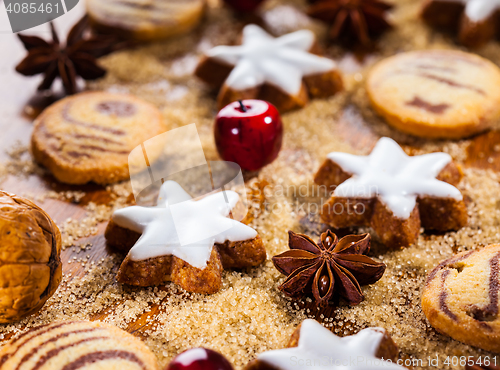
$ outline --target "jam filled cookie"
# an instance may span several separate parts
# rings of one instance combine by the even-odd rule
[[[293,333],[286,349],[274,350],[259,354],[256,359],[248,364],[245,370],[288,370],[326,367],[327,368],[342,368],[369,369],[380,368],[398,370],[403,370],[404,368],[393,363],[397,359],[399,351],[389,334],[383,328],[365,328],[355,335],[340,338],[314,320],[306,319]]]
[[[29,200],[1,191],[0,192],[0,323],[3,324],[21,320],[25,317],[38,311],[55,292],[62,278],[62,266],[60,258],[61,244],[61,235],[59,229],[48,214]]]
[[[480,47],[500,33],[500,0],[425,0],[422,12],[422,18],[431,26],[457,32],[459,41],[466,46],[471,47]]]
[[[158,40],[188,32],[198,25],[204,12],[205,0],[171,0],[165,1],[143,0],[87,0],[86,5],[92,26],[99,32],[116,34],[124,38],[147,41]]]
[[[102,92],[91,92],[78,94],[64,99],[47,108],[36,120],[32,140],[32,150],[35,160],[47,167],[59,181],[71,184],[83,184],[91,181],[101,184],[107,184],[127,179],[129,175],[128,156],[134,148],[150,138],[164,132],[166,128],[162,122],[161,115],[157,108],[146,102],[132,96]]]
[[[374,109],[392,126],[405,133],[427,138],[438,138],[457,139],[467,137],[487,129],[500,120],[500,69],[489,61],[473,54],[448,50],[431,50],[404,53],[383,60],[372,69],[367,80],[367,93]]]
[[[2,369],[45,370],[83,370],[87,369],[126,370],[159,370],[156,358],[146,345],[130,334],[111,325],[99,322],[71,321],[55,322],[48,325],[36,327],[22,334],[4,346],[0,352],[0,362]]]
[[[411,157],[407,155],[396,142],[389,138],[381,138],[369,156],[360,156],[336,152],[330,153],[315,177],[315,182],[333,191],[332,198],[322,207],[321,216],[323,221],[336,228],[342,228],[354,226],[371,226],[389,250],[408,246],[417,240],[421,227],[440,231],[457,230],[467,224],[467,212],[461,192],[454,186],[460,182],[463,175],[447,153],[433,153]]]
[[[116,211],[108,225],[105,234],[108,244],[119,250],[128,253],[120,268],[117,278],[119,282],[132,285],[145,286],[159,285],[171,280],[187,291],[196,293],[213,294],[221,288],[222,283],[221,278],[223,269],[239,269],[260,265],[266,258],[266,252],[262,242],[256,231],[248,226],[228,217],[230,212],[239,200],[238,194],[232,191],[217,192],[195,201],[175,181],[167,181],[161,186],[157,207],[146,207],[134,206]]]
[[[422,296],[422,309],[430,323],[436,330],[464,343],[490,351],[500,353],[500,323],[499,312],[500,266],[500,244],[495,244],[473,251],[467,251],[443,261],[429,273]]]
[[[237,46],[218,46],[208,51],[196,69],[195,74],[201,79],[214,88],[219,89],[218,100],[219,109],[236,100],[249,99],[259,99],[269,101],[281,112],[292,109],[302,107],[308,102],[309,98],[331,96],[342,89],[342,79],[334,61],[311,53],[315,46],[315,36],[310,30],[300,30],[274,39],[262,29],[255,25],[248,25],[243,29],[242,44]]]

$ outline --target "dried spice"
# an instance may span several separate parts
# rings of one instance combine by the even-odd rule
[[[308,10],[308,14],[312,17],[323,21],[331,25],[329,36],[333,40],[357,39],[361,44],[366,45],[370,43],[373,39],[393,26],[387,20],[387,12],[393,6],[379,0],[318,0]]]
[[[364,298],[360,285],[373,284],[381,278],[386,268],[385,264],[377,262],[364,255],[370,248],[370,234],[356,235],[349,235],[339,240],[333,231],[329,230],[321,235],[320,242],[316,243],[307,235],[299,234],[289,231],[289,244],[290,250],[273,257],[273,263],[280,272],[288,276],[284,283],[278,288],[290,297],[297,297],[311,292],[317,302],[322,305],[331,301],[335,294],[343,298],[351,305],[358,305]]]
[[[96,36],[86,37],[88,26],[88,17],[84,16],[81,20],[74,25],[68,33],[65,45],[61,44],[53,23],[50,22],[52,41],[46,41],[39,37],[17,34],[21,41],[28,52],[27,56],[16,66],[16,71],[26,76],[31,76],[43,73],[44,79],[38,87],[39,92],[50,88],[57,77],[61,78],[64,89],[67,94],[73,94],[77,92],[77,77],[79,76],[86,80],[93,80],[103,77],[107,71],[100,66],[96,59],[122,47],[113,36]]]

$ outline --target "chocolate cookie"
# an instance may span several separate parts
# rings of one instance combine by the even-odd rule
[[[171,0],[167,1],[137,0],[109,0],[105,1],[97,0],[86,0],[86,6],[93,28],[102,33],[112,33],[128,39],[152,41],[188,32],[199,24],[205,9],[205,0]]]
[[[137,146],[150,138],[167,131],[158,109],[146,102],[132,96],[102,92],[90,92],[75,95],[64,99],[47,108],[36,120],[32,138],[32,150],[35,160],[47,167],[59,181],[71,184],[83,184],[91,181],[101,184],[107,184],[127,179],[129,175],[129,167],[128,160],[130,152]],[[155,154],[154,148],[148,148],[148,155]]]
[[[466,251],[443,261],[429,273],[422,296],[422,309],[430,323],[436,330],[464,343],[490,351],[500,352],[500,319],[498,315],[499,311],[500,269],[500,244],[495,244],[473,251]]]
[[[96,369],[119,370],[159,370],[156,358],[146,345],[130,334],[111,325],[99,322],[71,321],[57,322],[34,328],[18,336],[2,348],[0,352],[0,368],[5,369],[42,370],[73,370]]]
[[[457,139],[467,137],[489,128],[500,119],[500,69],[490,61],[473,54],[448,50],[430,50],[404,53],[383,60],[372,69],[367,80],[367,93],[374,109],[392,126],[405,133],[427,138],[438,138]]]

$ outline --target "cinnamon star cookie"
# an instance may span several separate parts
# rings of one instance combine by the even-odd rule
[[[500,0],[426,0],[423,5],[422,14],[423,19],[431,26],[450,30],[458,33],[458,38],[461,43],[469,47],[477,47],[481,46],[499,34],[500,30]]]
[[[103,92],[87,92],[68,97],[50,106],[35,121],[32,142],[32,150],[35,160],[46,167],[59,181],[70,184],[82,184],[92,181],[99,184],[107,184],[124,180],[129,177],[129,168],[128,159],[131,151],[145,141],[167,130],[162,121],[160,112],[152,105],[133,96]],[[147,149],[149,156],[162,148]]]
[[[115,211],[105,233],[108,244],[119,250],[128,253],[120,268],[117,278],[119,282],[132,285],[145,286],[159,285],[171,280],[189,292],[212,294],[218,291],[222,284],[221,276],[223,269],[239,269],[260,265],[266,258],[265,249],[260,238],[255,230],[244,224],[228,217],[239,200],[238,193],[231,191],[217,192],[195,201],[175,181],[167,181],[161,186],[157,207],[134,206]]]
[[[339,369],[378,369],[401,370],[406,369],[394,363],[398,355],[399,351],[389,334],[383,328],[365,328],[355,335],[340,338],[314,320],[306,319],[293,333],[286,349],[273,350],[259,354],[255,360],[248,364],[245,370],[304,370],[314,368]]]
[[[421,227],[442,231],[459,229],[467,224],[467,211],[461,193],[456,187],[463,175],[447,153],[433,153],[412,157],[407,155],[395,141],[389,138],[381,138],[369,156],[360,156],[337,152],[330,153],[314,178],[316,183],[327,187],[326,191],[333,191],[332,196],[322,207],[321,217],[324,222],[336,228],[342,228],[356,226],[371,226],[389,250],[408,246],[417,240]]]
[[[256,25],[248,25],[243,29],[242,44],[237,46],[218,46],[208,51],[197,67],[195,74],[202,80],[214,88],[219,90],[217,101],[219,109],[234,101],[246,99],[259,99],[268,101],[278,108],[279,112],[302,107],[313,97],[328,97],[341,90],[343,85],[341,76],[334,61],[311,53],[315,48],[315,34],[308,30],[300,30],[280,37],[274,38]]]
[[[367,79],[367,93],[374,109],[392,126],[403,132],[413,135],[428,138],[461,139],[483,131],[500,121],[500,69],[490,61],[473,54],[449,50],[429,50],[404,53],[385,59],[373,67]]]
[[[422,297],[422,309],[430,323],[436,330],[464,343],[489,351],[500,352],[500,329],[499,306],[500,274],[500,244],[494,244],[478,250],[464,252],[443,261],[428,274]]]
[[[0,367],[4,370],[20,369],[25,370],[100,370],[159,370],[155,356],[144,343],[130,334],[109,324],[98,322],[71,321],[57,322],[33,328],[19,335],[0,350]]]

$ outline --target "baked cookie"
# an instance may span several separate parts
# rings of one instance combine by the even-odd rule
[[[481,46],[500,34],[500,0],[426,0],[423,5],[422,14],[423,19],[431,26],[449,30],[458,33],[459,42],[466,46],[474,48]]]
[[[109,324],[98,322],[74,321],[66,321],[64,322],[56,322],[46,325],[33,328],[21,334],[4,346],[0,352],[0,365],[2,369],[9,370],[19,369],[28,370],[115,370],[159,370],[155,356],[142,341],[128,333]]]
[[[106,229],[105,236],[108,244],[121,251],[128,253],[120,268],[117,278],[119,282],[132,285],[145,286],[159,285],[171,280],[187,291],[196,293],[213,294],[221,288],[222,283],[221,278],[223,269],[240,269],[260,265],[266,258],[266,251],[260,238],[255,230],[244,224],[227,217],[240,198],[234,191],[217,192],[195,201],[175,181],[167,181],[161,186],[157,207],[145,207],[135,206],[115,211]]]
[[[367,79],[367,93],[374,109],[392,126],[403,132],[421,137],[455,139],[464,138],[487,129],[500,120],[500,69],[490,61],[473,54],[449,50],[428,50],[404,53],[385,59],[373,67]]]
[[[237,46],[218,46],[208,51],[197,67],[195,74],[201,79],[212,87],[219,90],[217,101],[219,109],[234,101],[246,99],[259,99],[268,101],[278,108],[280,112],[302,107],[307,103],[310,98],[331,96],[342,89],[342,78],[333,60],[310,53],[315,49],[315,34],[308,30],[300,30],[274,39],[262,29],[255,25],[248,25],[243,29],[242,44]]]
[[[50,106],[36,119],[32,139],[32,150],[35,160],[45,166],[59,181],[70,184],[82,184],[92,181],[99,184],[107,184],[124,180],[129,178],[129,154],[134,148],[149,139],[164,132],[168,128],[163,124],[160,112],[152,105],[133,96],[103,92],[87,92],[68,97]],[[160,148],[148,148],[149,161]]]
[[[325,367],[330,368],[349,368],[345,363],[351,364],[353,369],[370,368],[398,369],[403,370],[404,368],[393,363],[397,359],[399,351],[389,334],[383,328],[365,328],[355,335],[340,338],[314,320],[306,319],[293,333],[286,349],[274,350],[259,354],[256,359],[248,364],[244,370],[287,370]],[[382,359],[387,362],[382,363]]]
[[[186,33],[195,28],[199,23],[204,13],[205,7],[205,0],[169,0],[165,1],[143,0],[109,0],[105,1],[95,0],[86,0],[86,8],[93,28],[98,32],[115,34],[124,38],[143,41],[152,41]]]
[[[422,309],[430,323],[436,330],[464,343],[489,351],[500,352],[500,330],[499,305],[500,273],[500,244],[494,244],[478,250],[464,252],[443,261],[428,274],[425,286],[422,295]]]
[[[15,195],[0,191],[0,323],[3,324],[18,321],[38,311],[54,293],[58,287],[62,278],[62,265],[60,257],[61,245],[61,235],[59,229],[49,215],[31,201]]]
[[[325,186],[327,191],[333,191],[332,196],[322,208],[321,217],[324,222],[336,228],[342,228],[354,226],[371,226],[388,249],[395,249],[408,246],[417,240],[421,227],[440,231],[457,230],[467,224],[467,210],[461,193],[455,186],[461,181],[462,173],[447,153],[434,153],[411,157],[407,155],[395,141],[389,138],[381,138],[369,156],[361,156],[336,152],[330,153],[315,176],[315,183]]]

